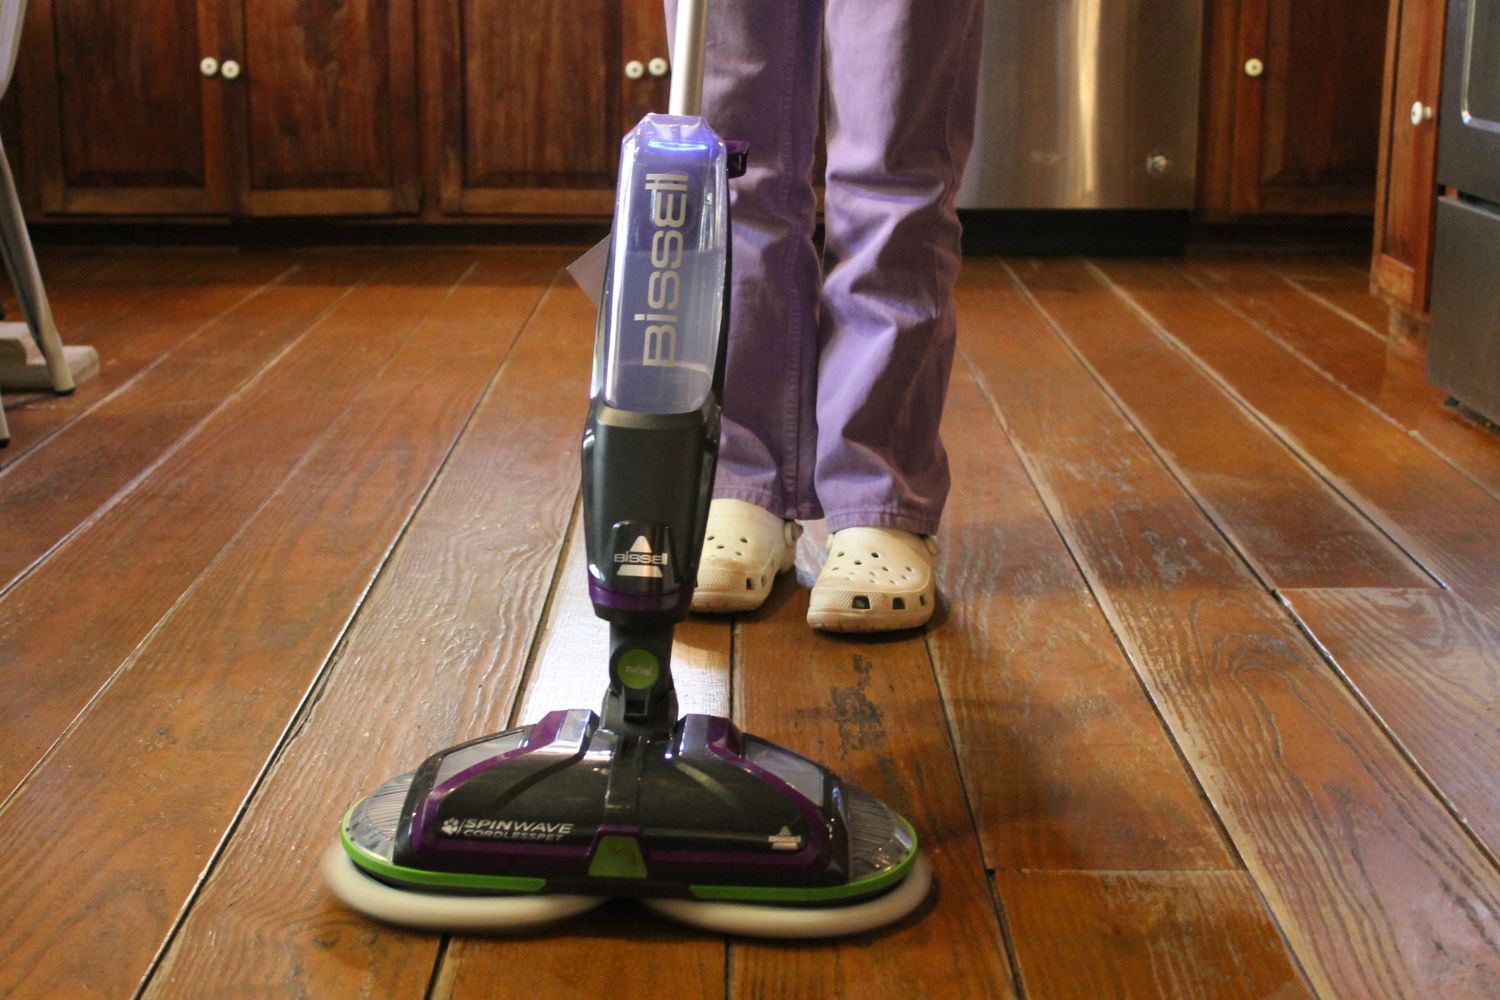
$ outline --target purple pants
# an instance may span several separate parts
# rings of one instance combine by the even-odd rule
[[[828,529],[877,525],[930,534],[937,528],[949,487],[948,462],[938,431],[953,359],[956,326],[952,293],[960,262],[960,228],[953,201],[972,142],[981,32],[982,0],[709,0],[703,114],[721,136],[750,142],[750,171],[732,184],[734,273],[723,430],[715,496],[749,501],[789,519],[827,518]],[[826,107],[825,239],[821,263],[814,242],[816,200],[812,177],[820,95]],[[669,34],[676,3],[666,0]]]

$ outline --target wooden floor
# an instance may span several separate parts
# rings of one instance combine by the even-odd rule
[[[1001,997],[1495,997],[1500,987],[1500,438],[1447,406],[1411,364],[1388,360],[1360,263],[1322,257],[967,261],[961,284],[961,344],[946,421],[955,485],[942,535],[941,610],[925,633],[875,640],[813,635],[803,622],[819,532],[759,614],[683,626],[677,647],[684,709],[732,714],[745,727],[829,762],[912,817],[934,858],[940,889],[922,916],[879,938],[776,946],[682,931],[621,902],[532,939],[482,940],[399,933],[362,921],[330,901],[316,867],[346,803],[433,749],[563,707],[594,704],[602,687],[603,631],[585,596],[577,523],[577,459],[593,329],[592,307],[562,272],[565,250],[88,250],[52,250],[43,261],[65,339],[98,347],[104,372],[69,398],[5,395],[14,442],[0,454],[0,997]]]

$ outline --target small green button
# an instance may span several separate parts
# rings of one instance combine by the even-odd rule
[[[601,838],[591,861],[588,873],[590,877],[645,879],[648,873],[636,838],[630,836],[608,835]]]
[[[632,649],[624,652],[620,657],[617,668],[621,681],[626,687],[636,690],[644,690],[650,688],[660,676],[660,666],[658,660],[651,652],[643,649]]]

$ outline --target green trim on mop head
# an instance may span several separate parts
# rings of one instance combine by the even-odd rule
[[[473,874],[416,869],[395,864],[370,852],[351,841],[347,833],[348,813],[339,829],[341,844],[353,863],[370,874],[403,883],[439,887],[469,889],[496,892],[535,894],[539,892],[548,884],[545,878]]]
[[[807,904],[828,903],[876,894],[900,883],[909,873],[919,853],[916,832],[906,818],[897,816],[911,837],[912,849],[902,861],[893,868],[841,885],[817,887],[791,887],[724,885],[691,885],[687,887],[691,897],[702,900],[769,903]],[[474,874],[417,869],[399,865],[378,856],[351,841],[346,831],[351,807],[340,826],[339,836],[342,847],[356,866],[372,875],[405,884],[522,894],[539,894],[548,883],[545,878]]]

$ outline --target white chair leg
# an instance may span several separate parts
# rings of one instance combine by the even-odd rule
[[[75,387],[74,379],[65,357],[26,228],[15,183],[2,145],[0,145],[0,243],[18,300],[32,335],[45,360],[54,391],[62,394],[71,393]]]

